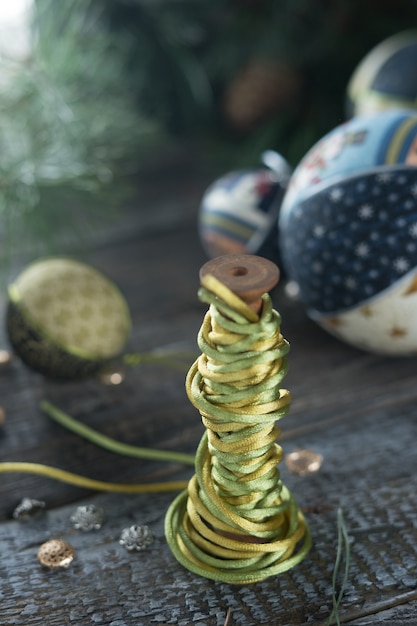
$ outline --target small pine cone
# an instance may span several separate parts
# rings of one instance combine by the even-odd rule
[[[230,84],[224,95],[223,109],[226,121],[235,129],[244,132],[255,128],[264,121],[293,102],[300,92],[302,84],[302,77],[300,72],[280,61],[264,60],[258,60],[254,59],[249,62]]]

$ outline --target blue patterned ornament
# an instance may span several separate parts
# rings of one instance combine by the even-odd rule
[[[205,251],[210,258],[228,254],[257,254],[278,263],[277,233],[278,213],[290,174],[290,168],[286,161],[277,153],[271,150],[266,152],[261,156],[266,167],[262,168],[233,171],[223,176],[210,185],[204,194],[199,208],[199,234]]]
[[[396,34],[383,41],[370,51],[359,64],[352,75],[347,88],[347,112],[349,116],[354,115],[373,114],[385,110],[399,107],[404,108],[417,109],[417,31],[413,30]]]
[[[417,113],[405,110],[392,110],[372,116],[357,117],[333,130],[310,150],[295,170],[281,208],[279,223],[281,252],[288,277],[296,283],[309,315],[328,331],[348,343],[364,350],[389,355],[417,355]]]

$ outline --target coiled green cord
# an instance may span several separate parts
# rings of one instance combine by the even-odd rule
[[[240,584],[254,582],[287,570],[302,560],[310,549],[311,539],[307,524],[289,492],[282,484],[277,466],[282,458],[282,449],[275,443],[280,431],[275,423],[289,411],[290,393],[279,386],[287,371],[286,355],[290,347],[280,332],[280,315],[273,309],[270,297],[264,294],[262,312],[258,320],[245,314],[245,305],[236,307],[236,296],[223,285],[216,294],[216,283],[210,282],[210,291],[203,287],[199,292],[200,299],[210,305],[197,339],[202,353],[187,375],[186,388],[190,400],[199,411],[206,429],[196,454],[195,473],[186,490],[177,497],[168,510],[165,521],[166,538],[176,559],[190,571],[214,580]]]

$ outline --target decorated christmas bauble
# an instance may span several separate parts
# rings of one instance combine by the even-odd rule
[[[199,233],[204,249],[211,259],[225,254],[256,254],[277,262],[277,218],[282,199],[290,174],[290,167],[282,156],[273,151],[267,151],[261,156],[266,167],[233,171],[223,176],[210,185],[203,195],[199,210]]]
[[[349,116],[379,112],[391,108],[406,108],[417,109],[417,31],[406,31],[390,37],[371,50],[359,64],[355,70],[349,82],[347,90],[347,111]]]
[[[279,224],[281,252],[288,277],[298,286],[300,298],[304,303],[309,315],[328,331],[354,346],[373,352],[395,355],[417,355],[417,113],[406,110],[391,110],[379,114],[354,118],[330,132],[310,150],[295,170],[281,207]]]
[[[131,327],[129,310],[124,297],[112,281],[96,269],[80,261],[67,258],[51,258],[37,261],[28,266],[9,287],[9,298],[6,316],[7,332],[14,350],[28,366],[48,377],[60,379],[83,378],[98,372],[105,363],[120,354],[126,343]]]

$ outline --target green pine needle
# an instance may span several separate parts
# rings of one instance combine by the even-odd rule
[[[337,624],[337,626],[340,626],[339,607],[341,603],[348,578],[350,563],[350,545],[342,509],[339,507],[337,517],[338,539],[336,558],[332,578],[332,599],[333,603],[332,607],[332,611],[326,624],[328,626],[333,623]],[[339,591],[337,594],[337,586],[338,578],[344,556],[345,563],[343,571],[342,578],[340,585]]]

